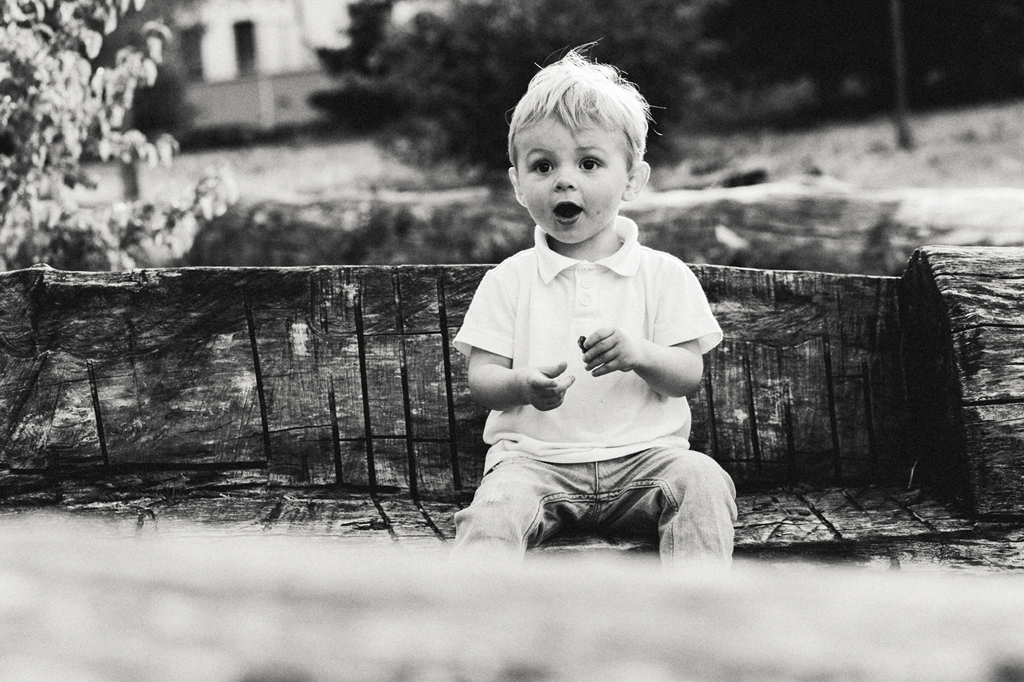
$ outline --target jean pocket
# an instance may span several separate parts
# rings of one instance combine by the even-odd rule
[[[483,476],[487,476],[502,466],[510,462],[526,460],[532,461],[535,459],[526,455],[517,454],[513,455],[507,456],[500,460],[483,474]]]

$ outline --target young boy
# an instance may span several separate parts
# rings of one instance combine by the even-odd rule
[[[689,449],[690,412],[685,396],[698,388],[703,370],[702,356],[723,337],[695,275],[676,257],[638,245],[636,223],[617,215],[621,202],[633,200],[647,184],[651,168],[643,161],[650,108],[636,88],[611,66],[596,64],[575,51],[536,74],[514,112],[509,131],[510,178],[516,197],[536,222],[534,248],[516,254],[488,272],[479,286],[454,344],[469,357],[469,387],[475,400],[491,410],[483,434],[489,447],[483,479],[470,506],[456,515],[457,532],[452,555],[500,555],[518,558],[562,528],[627,535],[658,533],[661,558],[666,565],[708,561],[727,566],[732,556],[735,491],[731,479],[712,458]]]

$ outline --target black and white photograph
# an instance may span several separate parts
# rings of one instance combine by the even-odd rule
[[[1024,0],[0,0],[0,682],[1024,682]]]

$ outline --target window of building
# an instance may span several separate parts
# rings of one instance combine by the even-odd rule
[[[254,23],[250,21],[242,21],[234,24],[233,28],[234,34],[236,58],[239,76],[254,75],[256,68],[256,48]]]
[[[201,25],[194,25],[185,28],[179,32],[180,49],[182,61],[186,77],[191,80],[202,80],[204,76],[201,45],[205,27]]]

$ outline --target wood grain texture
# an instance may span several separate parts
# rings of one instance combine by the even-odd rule
[[[455,538],[454,515],[467,504],[459,501],[413,500],[406,491],[372,491],[330,486],[267,489],[258,486],[227,488],[207,479],[204,485],[184,485],[179,481],[167,478],[147,496],[126,495],[124,481],[66,486],[64,504],[55,507],[35,504],[0,505],[0,527],[8,529],[21,523],[92,523],[97,529],[123,537],[196,536],[227,538],[239,535],[325,537],[396,544],[401,549],[423,549],[448,543]],[[870,557],[871,562],[899,551],[911,563],[919,549],[930,564],[936,551],[919,543],[971,546],[1006,544],[1005,556],[1024,566],[1019,523],[980,523],[920,489],[886,486],[810,488],[797,486],[743,493],[737,498],[736,548],[741,556],[790,552],[809,561],[845,556],[856,561]],[[600,537],[566,533],[531,551],[529,555],[599,550],[657,555],[656,537]],[[957,560],[944,564],[955,568]]]
[[[739,481],[827,481],[901,477],[908,468],[903,456],[906,424],[899,349],[900,333],[898,279],[883,277],[864,277],[802,272],[782,272],[706,266],[694,266],[727,339],[706,358],[706,369],[710,376],[697,400],[710,400],[710,405],[697,405],[695,411],[710,420],[705,441],[693,445],[713,451],[721,461],[735,463],[733,472]]]
[[[1024,298],[1024,249],[925,247],[916,252],[903,279],[906,325],[905,361],[913,420],[922,425],[918,456],[928,476],[948,483],[954,493],[980,513],[1017,513],[1024,502],[1024,431],[1024,381],[1021,370],[1024,365],[1024,316],[1020,303]]]
[[[76,494],[86,482],[129,478],[139,494],[175,475],[188,483],[201,474],[228,485],[233,471],[269,487],[336,486],[380,492],[406,490],[414,501],[466,499],[482,476],[484,411],[473,403],[466,380],[466,360],[451,344],[486,266],[370,266],[282,268],[184,268],[111,273],[75,273],[36,269],[0,274],[0,433],[4,496]],[[908,475],[902,447],[907,424],[899,362],[898,279],[694,266],[727,339],[706,358],[706,379],[693,401],[693,445],[722,461],[741,485],[765,485],[798,481],[890,480]],[[1006,353],[1006,344],[993,340],[980,354]]]

